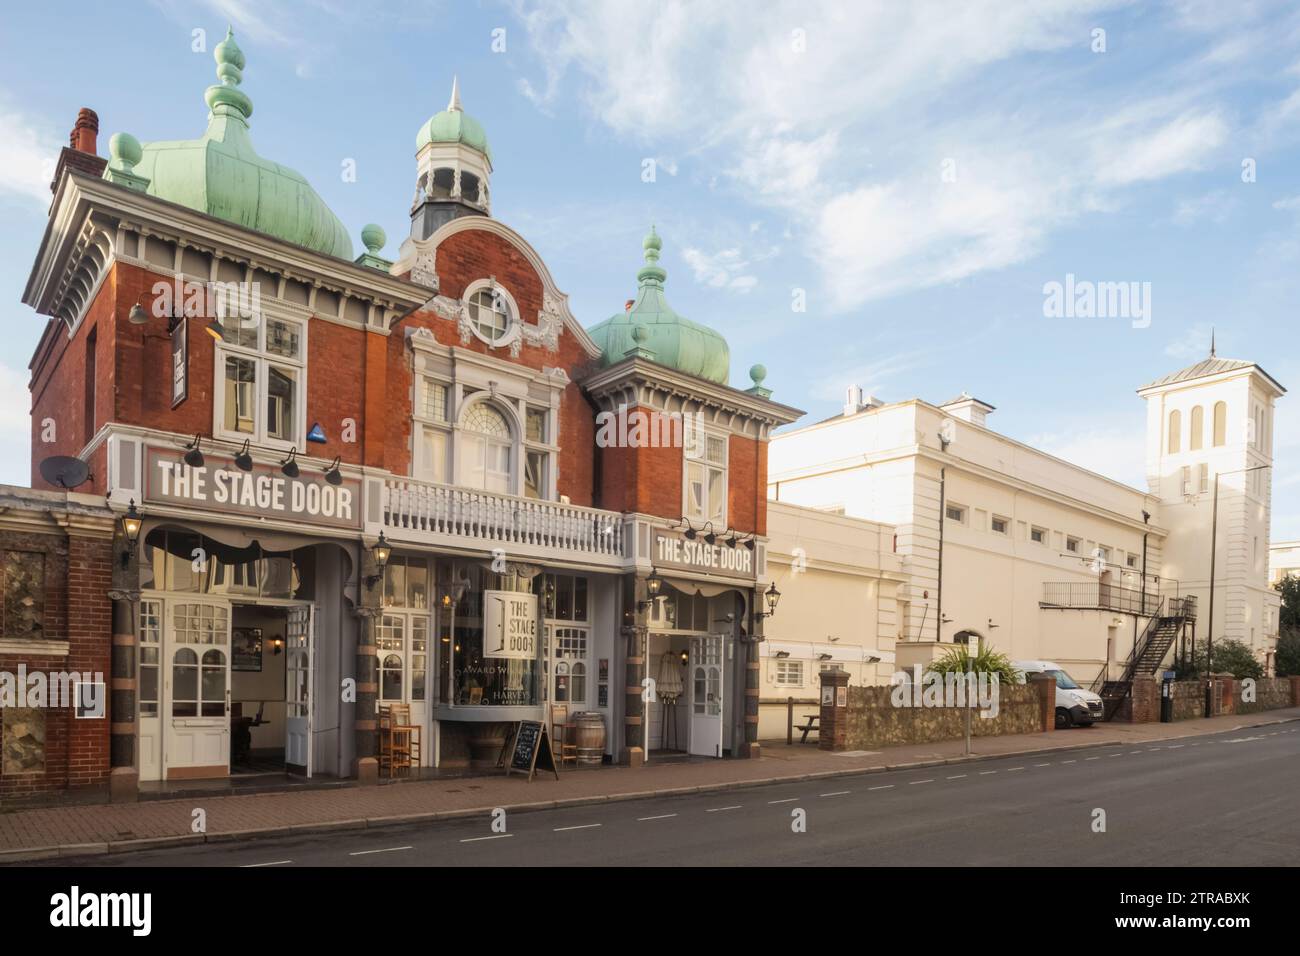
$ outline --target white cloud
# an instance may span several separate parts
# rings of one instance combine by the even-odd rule
[[[746,294],[758,285],[758,277],[751,271],[754,264],[774,257],[780,251],[775,247],[751,256],[746,254],[738,247],[732,246],[710,254],[696,247],[687,247],[682,250],[682,257],[691,269],[696,281],[711,288],[726,289]]]
[[[1220,224],[1227,220],[1236,205],[1236,201],[1221,189],[1208,192],[1200,196],[1184,198],[1177,201],[1172,218],[1174,224],[1185,227],[1191,226],[1202,221]]]
[[[30,419],[31,396],[25,371],[16,370],[6,365],[0,365],[0,447],[8,450],[0,463],[0,483],[27,486],[30,482],[30,448],[31,444]]]
[[[1207,323],[1198,323],[1184,331],[1179,338],[1167,344],[1163,350],[1164,354],[1172,358],[1184,361],[1198,361],[1208,356],[1213,335],[1213,328]]]
[[[0,190],[6,190],[48,206],[52,198],[50,188],[57,162],[61,143],[45,125],[0,103],[0,165],[5,171],[4,177],[0,178]]]
[[[1300,212],[1300,196],[1293,196],[1280,199],[1272,203],[1272,208],[1278,210],[1288,212]]]
[[[1101,183],[1122,185],[1158,179],[1181,172],[1202,168],[1210,154],[1227,139],[1228,125],[1217,113],[1198,114],[1189,113],[1168,122],[1150,134],[1144,136],[1136,129],[1116,130],[1116,135],[1099,148],[1099,153],[1107,157],[1099,161],[1097,177]]]
[[[1037,434],[1028,439],[1027,443],[1047,453],[1132,487],[1145,490],[1145,434],[1141,415],[1129,421],[1098,425],[1083,425],[1075,429]]]

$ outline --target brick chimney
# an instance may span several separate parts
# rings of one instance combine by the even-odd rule
[[[70,148],[84,153],[97,154],[97,136],[99,129],[99,120],[97,115],[92,109],[82,107],[79,111],[75,125],[70,134]]]
[[[69,145],[61,150],[51,187],[51,192],[56,192],[65,170],[70,168],[78,173],[95,178],[101,177],[107,164],[107,160],[97,154],[97,137],[99,129],[99,118],[93,110],[84,107],[79,110],[75,124],[69,135]]]

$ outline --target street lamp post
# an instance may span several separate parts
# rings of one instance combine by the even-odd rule
[[[1261,465],[1227,472],[1215,472],[1212,509],[1211,559],[1209,581],[1209,600],[1206,642],[1206,696],[1205,717],[1212,717],[1212,693],[1210,681],[1211,677],[1214,617],[1215,580],[1217,557],[1217,509],[1219,494],[1219,479],[1225,475],[1244,474],[1268,468],[1272,465]]]

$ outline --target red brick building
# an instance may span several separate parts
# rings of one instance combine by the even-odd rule
[[[114,698],[112,767],[123,792],[140,782],[289,771],[365,778],[380,770],[380,715],[395,705],[419,730],[423,766],[493,759],[511,722],[585,712],[593,756],[638,763],[653,749],[747,755],[757,746],[757,650],[764,610],[766,445],[771,430],[801,413],[772,401],[756,365],[749,389],[732,388],[725,340],[667,307],[658,235],[647,236],[635,299],[612,318],[586,331],[532,245],[490,214],[491,154],[483,128],[453,100],[420,129],[411,231],[394,261],[383,259],[384,231],[368,225],[359,257],[336,217],[300,175],[258,157],[249,138],[250,100],[240,87],[245,59],[230,36],[216,50],[220,83],[207,89],[208,128],[200,139],[142,145],[124,133],[111,138],[108,163],[97,157],[94,115],[85,110],[57,172],[53,209],[23,301],[51,319],[32,362],[33,487],[44,488],[38,464],[54,454],[84,459],[92,477],[79,490],[143,515],[137,548],[119,539],[114,612],[127,626],[116,664],[133,693]]]

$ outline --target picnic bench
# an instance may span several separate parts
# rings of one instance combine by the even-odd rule
[[[801,736],[800,743],[806,743],[808,735],[811,731],[816,731],[820,734],[819,724],[820,716],[816,714],[805,717],[803,724],[796,725],[795,729],[801,731]]]

